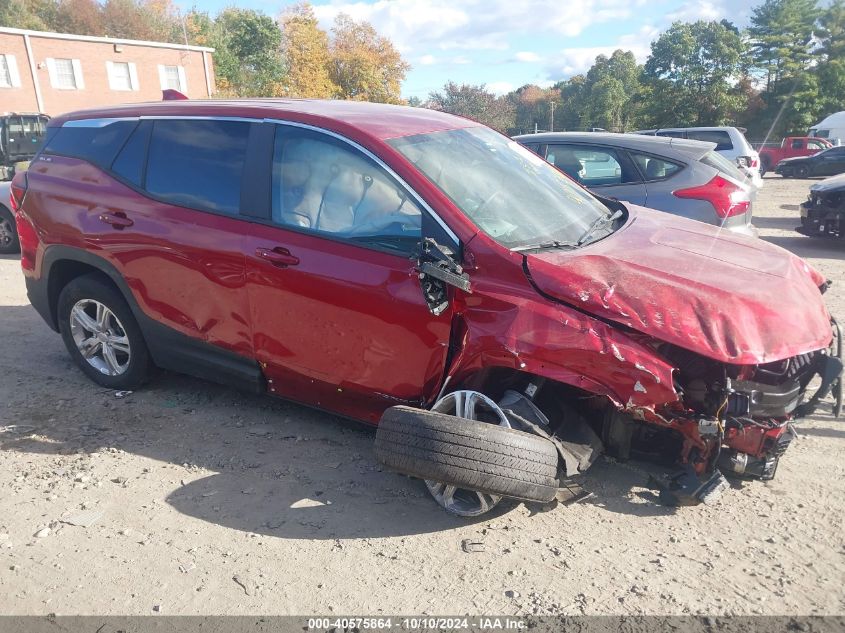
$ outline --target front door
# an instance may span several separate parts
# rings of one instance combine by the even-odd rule
[[[834,148],[826,151],[817,157],[820,161],[815,170],[815,175],[822,176],[827,176],[836,175],[845,172],[845,147],[841,148]]]
[[[319,132],[281,125],[275,126],[271,180],[271,216],[268,222],[250,224],[245,239],[248,290],[255,356],[262,364],[271,393],[376,423],[384,409],[398,403],[420,403],[436,390],[445,365],[451,326],[451,309],[434,317],[426,305],[411,255],[420,239],[423,209],[414,197],[376,161],[353,145]]]

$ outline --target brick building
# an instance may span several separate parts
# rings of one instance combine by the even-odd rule
[[[44,32],[0,27],[0,112],[41,112],[51,115],[84,108],[132,102],[161,100],[161,89],[174,88],[193,98],[208,98],[214,93],[214,78],[211,54],[213,49],[204,47]]]

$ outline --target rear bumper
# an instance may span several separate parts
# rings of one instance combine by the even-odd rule
[[[59,332],[53,313],[50,308],[48,285],[45,280],[35,279],[27,274],[25,281],[28,298],[31,304],[52,330]]]

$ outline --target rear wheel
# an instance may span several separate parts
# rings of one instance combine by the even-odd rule
[[[15,224],[15,220],[10,210],[0,204],[0,254],[11,254],[18,253],[20,249],[19,240]]]
[[[111,389],[134,389],[140,386],[148,375],[150,364],[148,351],[139,327],[128,305],[116,289],[98,276],[86,275],[72,280],[61,292],[58,301],[58,318],[61,335],[71,356],[83,372],[96,383]]]
[[[558,455],[555,446],[545,438],[510,428],[502,410],[491,400],[478,392],[460,391],[446,396],[435,405],[436,410],[428,411],[401,406],[388,409],[383,416],[376,434],[375,450],[377,459],[393,470],[424,479],[429,490],[437,502],[449,512],[463,516],[477,516],[491,510],[503,496],[527,501],[546,502],[553,500],[558,488]]]
[[[809,171],[808,167],[804,166],[800,166],[795,169],[795,176],[798,178],[807,178],[809,175]]]

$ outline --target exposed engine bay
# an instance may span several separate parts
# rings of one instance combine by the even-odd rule
[[[540,434],[555,442],[561,458],[562,482],[587,469],[602,452],[621,461],[637,459],[658,463],[676,471],[664,480],[652,482],[661,490],[661,499],[675,506],[714,501],[728,485],[723,476],[767,480],[775,477],[779,461],[794,437],[791,422],[811,414],[827,396],[834,392],[834,415],[839,416],[842,403],[842,337],[835,321],[832,347],[767,364],[746,366],[724,364],[669,344],[659,344],[655,350],[676,367],[674,387],[680,397],[678,402],[653,410],[643,408],[621,409],[600,396],[576,395],[566,387],[534,377],[525,380],[509,379],[497,396],[499,405],[516,428]]]

